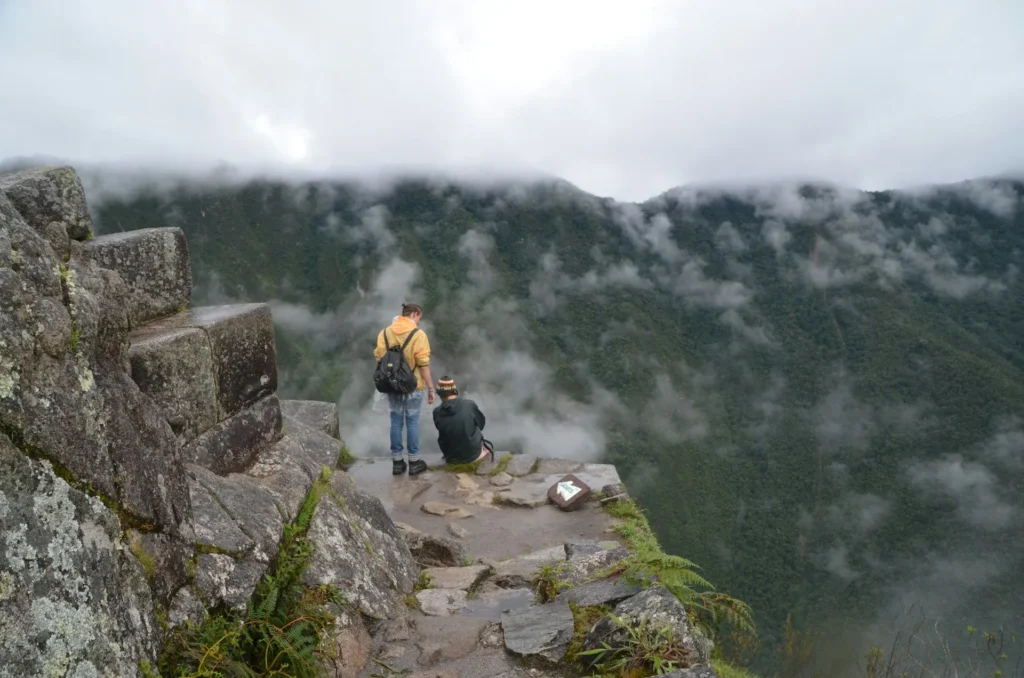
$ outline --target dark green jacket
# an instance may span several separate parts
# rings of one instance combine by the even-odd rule
[[[451,400],[442,401],[441,405],[433,410],[433,420],[438,432],[438,444],[444,456],[446,463],[453,464],[474,462],[480,455],[483,437],[482,433],[486,420],[484,415],[473,400],[457,397]]]

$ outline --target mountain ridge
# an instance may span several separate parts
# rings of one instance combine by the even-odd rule
[[[188,233],[200,300],[275,299],[282,393],[340,401],[353,449],[380,447],[387,426],[373,411],[368,341],[410,297],[424,305],[438,370],[451,372],[484,408],[500,441],[551,456],[602,457],[616,464],[667,549],[697,561],[714,581],[754,606],[766,643],[759,661],[769,663],[788,614],[802,627],[858,618],[858,628],[832,643],[854,651],[898,599],[925,600],[945,616],[982,614],[984,622],[1022,624],[1012,573],[1023,557],[1012,541],[1019,538],[1020,450],[1014,446],[1024,408],[1024,311],[1019,274],[1024,246],[1024,183],[986,181],[919,194],[877,193],[787,186],[707,199],[690,189],[635,204],[594,197],[565,183],[487,191],[441,183],[403,182],[367,193],[355,184],[255,182],[232,187],[195,185],[105,200],[95,209],[100,231],[178,225]],[[980,553],[990,560],[984,581],[971,574]],[[961,597],[934,593],[970,581]]]

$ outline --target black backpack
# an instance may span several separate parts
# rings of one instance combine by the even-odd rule
[[[401,346],[391,346],[388,341],[386,328],[383,332],[386,351],[377,364],[374,374],[374,380],[377,391],[386,394],[394,394],[398,395],[409,394],[417,388],[417,377],[404,358],[404,350],[419,328],[414,328]]]

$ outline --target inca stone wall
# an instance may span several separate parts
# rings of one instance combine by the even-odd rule
[[[180,228],[150,229],[95,236],[81,183],[73,168],[59,167],[0,174],[0,676],[134,676],[146,662],[153,667],[166,633],[187,620],[199,622],[217,605],[244,610],[256,584],[271,566],[286,523],[293,521],[322,466],[336,467],[340,449],[336,407],[330,403],[279,402],[273,320],[266,304],[191,308],[192,276],[187,244]],[[344,511],[318,510],[311,528],[332,560],[347,563],[341,570],[320,560],[308,578],[344,589],[358,584],[361,611],[378,618],[394,614],[413,586],[417,569],[407,546],[377,500],[362,494],[338,471],[334,491],[347,499]],[[360,612],[345,616],[347,626],[362,624]]]

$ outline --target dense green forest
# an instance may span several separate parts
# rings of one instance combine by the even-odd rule
[[[170,183],[92,198],[100,232],[175,225],[187,232],[196,283],[195,303],[273,300],[284,395],[340,401],[346,438],[358,455],[386,448],[386,423],[372,408],[371,342],[407,299],[423,304],[437,375],[450,372],[487,413],[489,437],[502,447],[615,462],[667,549],[698,562],[712,583],[753,605],[762,643],[752,666],[778,669],[787,616],[796,628],[829,636],[814,647],[812,664],[836,677],[872,642],[887,639],[890,625],[909,604],[921,604],[954,637],[968,626],[1024,628],[1022,493],[1024,482],[1024,282],[1024,183],[979,181],[909,193],[869,193],[812,185],[730,189],[678,188],[639,205],[591,196],[561,181],[475,185],[423,179],[370,188],[349,183]]]

